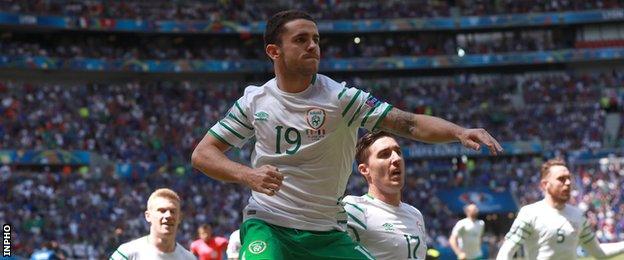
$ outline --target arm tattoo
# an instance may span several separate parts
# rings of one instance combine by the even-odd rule
[[[415,115],[395,108],[392,108],[388,115],[384,118],[380,127],[382,130],[387,131],[400,136],[408,138],[413,138],[416,134],[416,129],[417,123]]]

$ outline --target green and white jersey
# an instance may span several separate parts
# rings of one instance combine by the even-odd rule
[[[405,203],[401,203],[398,207],[391,205],[367,195],[359,197],[353,196],[346,196],[343,200],[348,216],[348,231],[352,239],[360,243],[370,251],[376,259],[425,259],[427,250],[426,241],[426,235],[423,217],[420,211],[414,207]]]
[[[166,253],[161,252],[153,245],[149,243],[148,236],[143,237],[139,238],[123,244],[110,256],[109,260],[137,260],[141,259],[150,260],[174,260],[178,259],[183,260],[194,260],[197,258],[177,242],[174,252]]]
[[[522,207],[519,212],[510,230],[505,238],[519,245],[524,245],[525,255],[527,259],[552,259],[571,260],[577,258],[577,247],[581,244],[589,243],[593,240],[595,235],[591,229],[582,211],[574,206],[567,205],[561,210],[551,207],[543,200],[538,202]]]
[[[464,218],[456,223],[452,230],[452,235],[456,235],[459,239],[459,245],[466,255],[466,258],[470,259],[474,259],[482,257],[481,245],[481,241],[484,230],[484,221],[479,219],[474,221],[468,218]]]
[[[260,86],[249,86],[242,97],[236,101],[225,117],[214,125],[208,132],[217,139],[232,146],[240,147],[254,136],[256,141],[251,158],[252,167],[271,165],[277,167],[284,176],[282,188],[273,197],[254,191],[244,212],[244,219],[256,218],[277,226],[313,231],[344,230],[346,222],[346,215],[339,201],[345,190],[353,165],[358,128],[374,129],[391,109],[391,105],[379,101],[370,94],[355,88],[349,88],[325,76],[318,74],[306,90],[298,93],[289,93],[281,91],[277,86],[275,78]]]

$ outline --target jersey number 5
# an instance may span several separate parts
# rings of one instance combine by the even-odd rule
[[[288,144],[295,145],[293,148],[286,150],[286,153],[290,155],[295,154],[301,146],[301,133],[296,129],[288,126],[284,132],[284,139]],[[282,154],[281,148],[282,132],[283,126],[279,125],[275,127],[276,131],[276,154]],[[294,134],[294,139],[290,137]]]
[[[417,259],[417,250],[421,242],[419,236],[412,236],[405,234],[404,236],[406,239],[407,243],[408,255],[408,259]],[[412,250],[410,241],[413,239],[416,240],[416,243],[413,249]]]

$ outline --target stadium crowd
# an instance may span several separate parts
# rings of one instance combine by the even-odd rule
[[[112,168],[67,167],[38,170],[2,166],[0,178],[7,189],[1,189],[0,220],[10,220],[18,228],[17,251],[27,255],[44,241],[56,240],[68,252],[78,257],[89,256],[101,258],[122,241],[146,232],[142,212],[146,194],[158,187],[169,187],[181,193],[185,215],[179,238],[186,246],[195,236],[195,227],[206,222],[215,224],[215,233],[225,235],[235,230],[241,220],[240,213],[250,193],[242,186],[219,183],[199,174],[184,170],[180,171],[175,167],[187,164],[193,147],[210,126],[220,118],[242,92],[245,82],[136,82],[119,84],[31,83],[5,81],[0,84],[0,146],[6,149],[56,149],[92,151],[115,163],[157,164],[159,169],[146,175],[121,176]],[[540,140],[548,148],[565,154],[566,150],[603,148],[604,98],[622,103],[624,75],[615,71],[599,73],[569,73],[565,72],[503,75],[480,75],[464,74],[451,77],[372,79],[352,78],[347,80],[354,85],[361,86],[402,109],[440,116],[467,126],[487,128],[501,141]],[[425,217],[430,246],[447,246],[446,240],[456,218],[433,194],[445,188],[485,185],[496,190],[510,189],[522,205],[540,199],[540,193],[535,186],[541,155],[493,158],[472,158],[458,166],[448,159],[428,160],[409,160],[406,165],[408,178],[404,196],[406,201],[421,209]],[[591,166],[578,168],[576,202],[589,211],[590,220],[598,229],[598,237],[604,241],[616,241],[624,229],[622,219],[617,218],[623,208],[619,205],[623,195],[619,190],[621,169]],[[363,179],[354,173],[346,193],[359,195],[365,192]],[[240,161],[248,161],[249,149],[243,149],[232,154]],[[97,240],[88,234],[98,233]],[[487,240],[497,241],[501,238],[493,237]]]
[[[116,18],[152,20],[193,20],[216,21],[229,20],[243,23],[264,20],[277,11],[287,9],[296,9],[305,10],[318,19],[330,20],[343,19],[367,19],[445,17],[456,15],[471,16],[513,13],[554,12],[596,9],[612,9],[621,7],[621,2],[616,0],[580,1],[556,0],[552,1],[530,0],[519,1],[465,0],[447,1],[439,0],[403,1],[399,0],[381,1],[332,0],[286,1],[274,1],[270,2],[237,0],[225,1],[81,1],[65,0],[61,1],[31,0],[24,1],[12,0],[0,1],[0,11],[44,15],[58,15],[101,18]]]
[[[109,34],[82,35],[70,34],[30,34],[5,32],[0,37],[0,55],[17,56],[38,56],[60,58],[139,59],[175,60],[180,59],[215,60],[227,60],[234,61],[246,59],[264,60],[266,56],[261,36],[245,36],[233,35],[218,37],[208,35],[188,37],[182,36],[165,36]],[[370,58],[404,56],[457,55],[459,47],[466,54],[489,54],[511,52],[538,51],[574,48],[574,41],[567,35],[557,30],[533,30],[529,31],[482,33],[472,33],[464,34],[456,38],[451,34],[412,33],[408,34],[369,34],[357,36],[357,44],[352,36],[328,35],[322,38],[320,43],[323,49],[322,54],[323,58],[350,58],[365,57]]]
[[[199,139],[225,112],[246,86],[244,82],[227,81],[219,82],[157,82],[110,84],[91,83],[87,84],[36,84],[5,81],[0,83],[1,102],[0,109],[0,145],[7,148],[26,149],[71,149],[97,151],[108,159],[126,162],[160,162],[178,165],[185,163]],[[576,75],[569,73],[477,76],[464,74],[451,78],[438,78],[350,79],[351,85],[359,86],[402,109],[439,116],[465,126],[486,128],[503,141],[541,141],[559,150],[602,147],[605,111],[599,106],[606,89],[621,90],[624,75],[614,72],[606,73]],[[616,96],[622,103],[622,94]]]

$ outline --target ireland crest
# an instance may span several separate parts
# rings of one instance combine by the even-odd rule
[[[306,114],[306,120],[309,126],[316,130],[317,130],[322,127],[325,121],[326,115],[325,111],[322,109],[318,108],[314,108],[309,110],[308,110]]]

